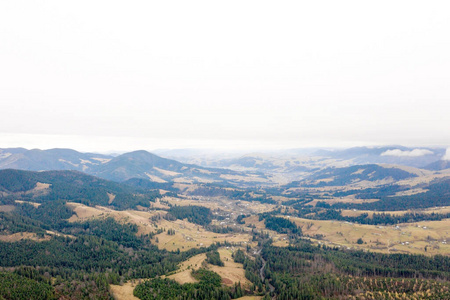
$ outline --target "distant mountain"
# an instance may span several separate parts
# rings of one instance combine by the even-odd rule
[[[145,179],[159,183],[173,182],[182,183],[215,183],[238,184],[256,182],[262,182],[266,179],[261,174],[257,175],[253,172],[250,176],[246,173],[220,168],[208,168],[164,158],[143,150],[126,153],[115,157],[111,156],[89,153],[81,153],[71,149],[29,150],[20,148],[0,149],[0,169],[16,169],[37,171],[58,170],[75,170],[106,179],[120,182],[135,178]]]
[[[357,147],[341,150],[319,150],[312,153],[313,156],[329,157],[330,158],[342,160],[350,160],[354,164],[392,164],[416,167],[423,167],[428,165],[441,159],[444,154],[446,149],[442,148],[414,148],[399,146],[384,146],[382,147]]]
[[[446,169],[450,169],[450,161],[448,160],[441,160],[434,162],[424,167],[424,169],[435,171],[438,171]]]
[[[371,164],[369,165],[358,165],[341,168],[329,168],[319,171],[308,177],[304,180],[291,183],[289,186],[319,187],[328,186],[337,186],[354,185],[363,182],[375,182],[379,181],[383,184],[391,183],[400,180],[417,177],[416,173],[406,171],[400,168],[380,166],[380,165]]]
[[[72,170],[85,171],[109,161],[109,160],[114,157],[100,154],[86,153],[81,153],[71,149],[55,149],[43,150],[35,149],[29,150],[21,148],[10,148],[8,149],[0,149],[0,169],[15,169],[41,171],[50,170]]]
[[[319,169],[315,166],[311,166],[306,162],[301,160],[296,156],[269,155],[258,153],[252,153],[240,157],[220,160],[210,163],[213,165],[224,168],[230,168],[236,170],[255,170],[263,172],[281,172],[285,173],[304,172],[308,172]]]
[[[193,182],[224,181],[224,176],[229,175],[243,175],[237,172],[225,169],[217,169],[207,168],[191,164],[186,164],[173,160],[164,158],[142,150],[123,154],[112,159],[110,161],[95,168],[91,172],[95,175],[104,178],[117,181],[122,181],[134,178],[142,178],[161,183],[173,181],[182,182]]]

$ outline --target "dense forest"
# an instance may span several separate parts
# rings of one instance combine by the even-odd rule
[[[40,280],[35,280],[22,276],[18,275],[17,273],[5,272],[0,272],[0,299],[45,299],[47,300],[56,299],[55,289],[47,282],[44,281],[44,278],[40,278]]]
[[[300,236],[302,235],[302,230],[294,223],[286,218],[276,217],[269,214],[263,214],[259,216],[259,220],[264,220],[265,226],[268,229],[273,230],[277,232],[282,234],[287,233]]]
[[[258,284],[267,286],[262,289],[269,293],[270,291],[267,287],[270,283],[274,288],[272,294],[277,295],[277,299],[345,299],[357,296],[361,299],[395,299],[395,295],[403,295],[403,299],[450,299],[450,258],[445,256],[428,257],[421,255],[391,254],[391,255],[358,251],[342,251],[337,248],[321,247],[314,246],[305,241],[302,241],[293,246],[283,248],[270,246],[270,242],[265,244],[262,251],[262,256],[266,263],[264,270],[265,282],[258,282],[259,278],[257,273],[258,269],[251,260],[246,259],[244,263],[247,278]]]
[[[220,266],[224,266],[224,264],[220,257],[220,255],[218,251],[216,250],[212,250],[214,251],[207,252],[206,255],[206,262],[210,264]]]
[[[190,205],[188,206],[174,206],[170,208],[167,216],[169,219],[171,215],[172,216],[177,219],[186,219],[190,222],[200,225],[204,226],[210,224],[212,219],[211,209],[201,206],[196,206]]]

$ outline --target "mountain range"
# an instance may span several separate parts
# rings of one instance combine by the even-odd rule
[[[147,179],[154,182],[161,183],[171,182],[180,183],[219,183],[226,184],[241,183],[242,180],[248,181],[248,172],[244,173],[221,168],[208,168],[192,164],[188,164],[161,157],[143,150],[131,152],[115,156],[91,153],[83,153],[70,149],[55,149],[43,150],[35,149],[29,150],[21,148],[10,148],[8,149],[0,149],[0,169],[16,169],[34,171],[65,170],[73,170],[82,172],[105,179],[121,182],[134,178]],[[251,179],[256,182],[266,180],[260,175],[252,174]]]
[[[237,186],[250,186],[286,184],[303,180],[322,181],[321,185],[326,183],[318,177],[327,175],[327,168],[337,168],[331,172],[341,172],[327,177],[334,177],[337,181],[360,180],[362,174],[352,174],[362,168],[351,166],[372,165],[364,169],[375,171],[376,168],[377,173],[367,172],[368,176],[365,181],[381,180],[382,175],[398,180],[395,175],[403,172],[391,167],[378,167],[374,164],[385,164],[420,168],[431,171],[441,171],[450,168],[450,162],[442,159],[445,154],[445,148],[411,148],[399,146],[386,146],[384,147],[358,147],[341,150],[305,149],[292,149],[284,153],[273,152],[264,154],[257,153],[224,158],[200,151],[191,150],[187,151],[171,151],[166,153],[176,159],[168,159],[143,150],[130,152],[119,155],[109,155],[94,153],[84,153],[69,149],[51,149],[47,150],[16,148],[0,149],[0,169],[16,169],[34,171],[65,170],[74,170],[105,179],[122,182],[132,179],[146,180],[160,184],[213,184]],[[347,170],[341,169],[347,167],[351,168]],[[164,154],[164,150],[157,153]],[[189,153],[191,159],[186,158]]]

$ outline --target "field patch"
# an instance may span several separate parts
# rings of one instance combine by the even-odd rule
[[[218,250],[221,259],[224,263],[223,267],[207,264],[206,268],[215,272],[220,275],[222,279],[222,283],[228,286],[232,286],[236,283],[241,283],[243,287],[251,284],[245,277],[245,272],[241,263],[235,263],[232,257],[233,250],[230,248],[221,248]],[[198,269],[205,264],[206,254],[202,253],[191,258],[180,264],[179,269],[176,273],[166,277],[176,281],[181,284],[199,282],[194,278],[192,277],[191,273],[193,269]]]
[[[330,246],[335,246],[347,249],[358,249],[386,253],[407,253],[431,255],[441,254],[442,255],[450,255],[450,219],[446,219],[441,221],[434,221],[399,224],[394,226],[364,225],[347,222],[337,221],[311,220],[291,217],[290,220],[296,223],[302,230],[305,235],[310,237],[312,241]],[[362,243],[358,243],[358,239],[362,239]]]
[[[181,284],[198,282],[191,274],[191,273],[193,269],[197,269],[201,267],[202,263],[206,258],[206,255],[207,254],[204,253],[194,256],[180,264],[177,273],[171,275],[166,277],[176,281]]]
[[[201,226],[182,220],[168,221],[164,219],[158,221],[158,228],[164,228],[166,231],[155,236],[155,241],[158,248],[173,251],[180,249],[180,251],[186,251],[192,248],[207,247],[214,243],[219,242],[241,243],[242,244],[249,242],[251,240],[251,236],[246,233],[236,233],[224,234],[214,233],[206,230]],[[176,233],[172,235],[168,234],[168,229],[173,229]]]
[[[73,210],[75,214],[70,218],[69,217],[69,222],[82,222],[90,219],[97,218],[104,218],[111,217],[115,219],[116,221],[136,224],[138,227],[138,231],[137,235],[146,234],[156,231],[156,229],[151,220],[152,217],[159,214],[163,215],[167,212],[163,211],[157,211],[157,210],[148,212],[142,211],[128,210],[122,211],[118,211],[105,207],[99,206],[91,207],[78,203],[68,202],[67,205],[69,207]]]
[[[0,241],[5,242],[17,242],[22,240],[27,239],[40,242],[41,241],[46,241],[50,240],[50,236],[46,235],[42,238],[38,237],[36,233],[24,232],[18,232],[20,233],[16,233],[7,235],[0,235]]]
[[[224,263],[223,267],[208,264],[209,269],[219,274],[222,278],[223,283],[228,286],[232,286],[236,283],[240,282],[242,286],[247,286],[251,283],[246,279],[245,275],[245,271],[242,264],[234,262],[232,255],[233,251],[230,249],[222,248],[218,250],[221,259]]]
[[[119,300],[139,300],[139,298],[135,297],[133,294],[134,289],[137,284],[137,283],[128,282],[121,285],[110,285],[110,291],[113,296],[114,299]]]
[[[38,203],[29,201],[15,200],[16,203],[20,203],[22,204],[26,203],[31,205],[35,207],[36,208],[38,208],[41,204],[42,203]]]

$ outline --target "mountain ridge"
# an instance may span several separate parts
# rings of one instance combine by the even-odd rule
[[[0,149],[0,169],[14,169],[34,171],[67,170],[73,170],[82,172],[105,179],[121,182],[134,178],[145,179],[156,182],[169,182],[190,183],[203,182],[236,183],[244,180],[247,175],[241,172],[219,168],[209,168],[191,164],[182,163],[175,160],[164,158],[144,150],[138,150],[122,154],[117,156],[89,153],[84,153],[71,149],[58,148],[45,150],[35,149],[28,150],[23,148],[14,148],[10,149]]]

